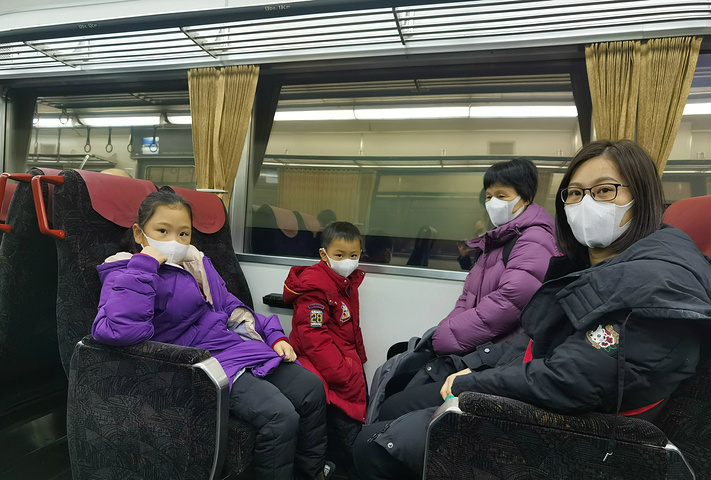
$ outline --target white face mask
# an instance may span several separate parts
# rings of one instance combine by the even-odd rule
[[[485,203],[485,206],[492,223],[497,227],[507,223],[516,218],[524,211],[524,206],[520,207],[516,213],[512,213],[515,205],[522,199],[519,195],[515,199],[508,201],[501,200],[493,197]]]
[[[624,226],[620,226],[621,219],[631,207],[634,201],[621,206],[614,203],[594,201],[589,195],[585,195],[580,203],[565,206],[564,210],[573,234],[578,242],[591,248],[606,248],[622,235],[630,227],[631,221],[627,222]]]
[[[347,259],[339,260],[337,261],[330,258],[327,253],[323,250],[330,263],[330,268],[335,272],[343,277],[347,277],[357,268],[359,264],[359,260]]]
[[[151,247],[155,248],[163,255],[167,258],[167,263],[171,263],[176,264],[181,262],[187,254],[189,246],[180,243],[174,240],[168,241],[158,241],[147,236],[141,229],[141,231]]]

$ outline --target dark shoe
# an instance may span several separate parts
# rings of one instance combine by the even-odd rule
[[[327,480],[332,477],[336,470],[336,466],[334,462],[326,461],[324,466],[323,475],[322,479]]]

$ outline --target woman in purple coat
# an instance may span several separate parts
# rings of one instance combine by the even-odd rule
[[[466,354],[485,342],[502,340],[520,331],[519,316],[521,310],[541,285],[551,256],[558,255],[555,243],[554,220],[541,206],[532,203],[537,190],[538,176],[536,166],[528,158],[518,158],[495,164],[486,171],[484,178],[486,197],[485,206],[494,227],[482,236],[466,242],[477,258],[465,281],[463,292],[457,301],[453,310],[441,321],[432,338],[433,347],[438,354]]]
[[[519,316],[522,309],[541,285],[551,257],[559,255],[555,242],[554,220],[541,206],[532,203],[538,187],[538,172],[532,161],[525,157],[493,164],[484,174],[485,206],[494,228],[466,243],[475,257],[474,265],[466,278],[462,294],[457,301],[454,308],[439,324],[432,336],[432,345],[438,356],[417,373],[404,390],[391,396],[382,403],[378,420],[391,420],[411,411],[441,404],[440,388],[449,375],[482,361],[480,353],[475,351],[478,347],[492,342],[499,343],[521,331]]]
[[[132,226],[133,253],[122,252],[108,258],[98,269],[102,284],[99,308],[92,329],[92,335],[99,342],[118,346],[129,345],[148,340],[206,349],[218,360],[230,381],[230,412],[256,428],[255,469],[258,478],[290,480],[294,478],[323,479],[326,447],[326,418],[324,389],[319,378],[296,363],[296,356],[286,337],[276,316],[265,317],[248,308],[227,290],[224,282],[207,258],[191,244],[192,210],[188,203],[167,186],[145,198],[139,209],[137,223]]]

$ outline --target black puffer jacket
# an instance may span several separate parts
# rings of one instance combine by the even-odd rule
[[[560,412],[576,412],[595,411],[615,413],[618,397],[622,393],[622,411],[644,408],[667,398],[682,381],[693,374],[699,360],[700,347],[711,331],[711,265],[686,234],[675,228],[666,226],[631,246],[617,256],[592,267],[579,269],[564,257],[552,258],[547,280],[522,312],[521,320],[525,331],[532,339],[532,361],[523,363],[518,359],[485,371],[457,377],[451,390],[456,395],[466,390],[509,397]],[[618,369],[624,369],[624,380],[618,386]]]

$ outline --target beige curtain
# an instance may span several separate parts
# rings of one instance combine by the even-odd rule
[[[698,37],[685,37],[681,38],[666,38],[650,40],[641,46],[639,101],[637,127],[637,141],[650,155],[656,163],[658,171],[661,177],[670,154],[679,128],[693,78],[702,39]]]
[[[234,66],[219,69],[215,68],[192,69],[188,73],[188,79],[192,126],[193,145],[198,188],[212,188],[228,191],[220,196],[227,206],[245,143],[251,115],[259,72],[259,66]]]
[[[349,171],[325,169],[290,168],[284,167],[279,169],[278,198],[278,206],[290,210],[316,215],[324,209],[330,209],[335,212],[338,220],[343,221],[348,221],[357,225],[362,225],[366,223],[370,207],[376,176],[375,171]]]
[[[615,141],[623,139],[634,140],[639,84],[639,69],[634,67],[638,64],[641,50],[640,42],[625,41],[593,44],[586,47],[585,52],[587,69],[593,108],[593,117],[597,138]]]

